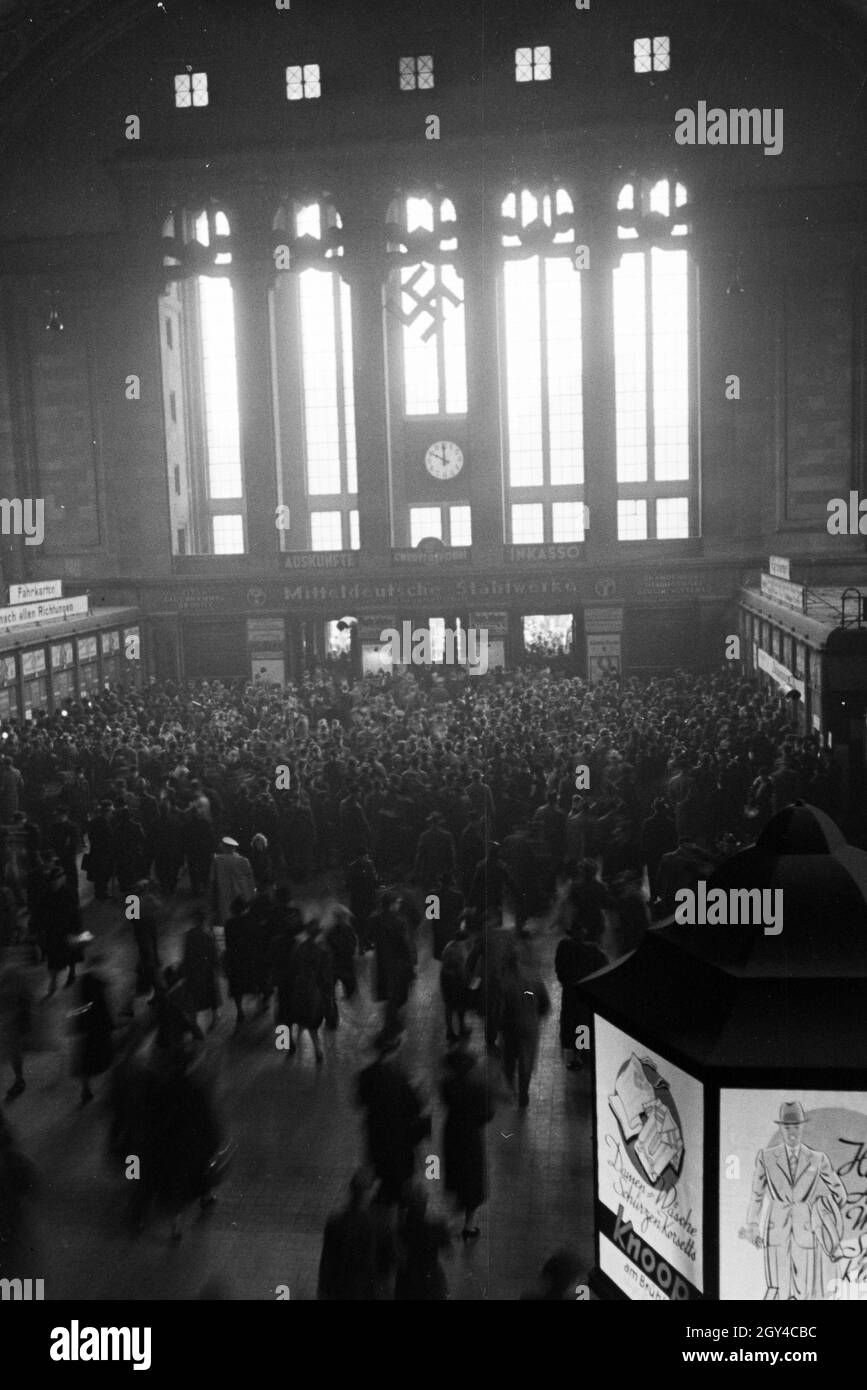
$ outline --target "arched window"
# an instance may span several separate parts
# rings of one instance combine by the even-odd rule
[[[504,394],[507,449],[507,493],[510,540],[515,544],[584,540],[584,466],[581,314],[581,277],[574,264],[577,241],[575,210],[571,195],[563,187],[545,185],[512,190],[502,201],[500,238],[504,260],[502,276],[502,332],[504,347]]]
[[[237,554],[245,550],[244,488],[241,462],[234,301],[229,269],[232,263],[232,236],[227,212],[214,203],[171,211],[163,227],[163,266],[169,283],[160,300],[160,334],[173,553]]]
[[[392,502],[396,545],[415,547],[432,539],[454,548],[472,544],[472,522],[463,452],[466,447],[467,384],[463,279],[459,271],[460,227],[454,202],[442,189],[403,191],[388,207],[385,230],[386,254],[390,267],[386,295],[386,339],[388,348]]]
[[[442,416],[465,415],[467,407],[463,282],[454,264],[458,246],[455,204],[447,197],[412,195],[395,200],[389,208],[386,231],[388,256],[397,264],[390,277],[387,309],[401,325],[401,362],[403,390],[403,409],[407,416]]]
[[[677,539],[697,534],[697,506],[692,453],[692,401],[694,389],[690,335],[691,271],[688,247],[690,228],[686,186],[672,178],[635,178],[621,187],[617,201],[617,237],[623,248],[614,275],[614,320],[618,534],[620,540]]]
[[[334,204],[324,197],[291,201],[282,207],[274,220],[275,254],[284,248],[288,273],[277,275],[274,292],[275,324],[278,345],[277,378],[281,468],[280,491],[289,504],[290,526],[280,530],[285,549],[340,550],[359,547],[352,329],[351,292],[340,271],[344,250],[342,218]],[[300,396],[302,407],[300,419],[295,405]],[[296,461],[303,459],[303,477]]]

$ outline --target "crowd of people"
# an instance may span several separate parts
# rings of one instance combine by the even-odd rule
[[[786,702],[731,673],[610,680],[600,685],[539,669],[450,679],[436,672],[357,679],[320,669],[287,688],[200,682],[111,689],[60,714],[3,726],[0,768],[0,1062],[12,1069],[7,1105],[26,1090],[25,1059],[39,1011],[31,990],[34,955],[47,971],[47,993],[77,985],[69,1021],[83,1105],[104,1076],[113,1152],[139,1155],[142,1171],[129,1214],[135,1230],[163,1210],[178,1240],[183,1211],[196,1200],[207,1208],[231,1158],[203,1046],[228,995],[237,1032],[271,1008],[279,1047],[291,1055],[311,1044],[317,1067],[323,1062],[322,1030],[338,1028],[341,1007],[356,994],[359,956],[372,952],[381,1026],[355,1088],[368,1142],[344,1209],[329,1220],[323,1242],[320,1298],[445,1298],[448,1286],[442,1259],[452,1240],[447,1223],[429,1211],[418,1177],[418,1149],[433,1123],[402,1059],[410,998],[427,932],[440,976],[446,1050],[437,1084],[445,1115],[442,1146],[445,1186],[463,1220],[459,1238],[471,1245],[486,1192],[485,1132],[498,1102],[529,1106],[541,1026],[552,1004],[539,946],[543,932],[561,931],[552,972],[560,988],[560,1037],[567,1068],[581,1065],[572,1042],[581,1019],[580,982],[672,911],[675,897],[798,795],[836,815],[839,795],[833,764],[817,739],[796,733]],[[115,903],[132,959],[126,998],[112,1017],[101,943],[80,903],[80,870],[98,903]],[[0,1211],[24,1202],[24,1163],[3,1122],[0,1147]],[[554,1274],[576,1263],[567,1250],[552,1257]],[[186,928],[176,941],[165,925],[180,915]],[[474,1017],[485,1050],[470,1045]]]

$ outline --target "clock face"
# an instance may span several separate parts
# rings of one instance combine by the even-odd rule
[[[430,475],[439,480],[448,480],[458,476],[464,464],[464,458],[462,450],[456,443],[449,441],[440,441],[433,444],[427,449],[425,457],[425,465]]]

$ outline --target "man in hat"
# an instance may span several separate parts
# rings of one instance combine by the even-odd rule
[[[219,924],[224,924],[231,914],[235,899],[240,898],[247,903],[255,897],[255,881],[249,861],[238,853],[238,841],[228,836],[221,840],[219,850],[212,862],[209,881],[209,894],[215,919]]]
[[[778,1120],[784,1142],[758,1150],[747,1222],[740,1235],[765,1252],[766,1300],[810,1300],[823,1298],[822,1255],[838,1259],[843,1227],[842,1210],[847,1198],[845,1186],[825,1153],[810,1148],[802,1142],[807,1117],[800,1101],[788,1101],[781,1104]]]

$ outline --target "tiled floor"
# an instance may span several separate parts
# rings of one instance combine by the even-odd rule
[[[170,1245],[166,1223],[156,1221],[138,1239],[128,1236],[124,1220],[128,1184],[106,1148],[106,1113],[99,1100],[82,1111],[78,1104],[78,1084],[70,1074],[63,1022],[72,992],[61,992],[40,1007],[49,1012],[58,1049],[27,1058],[27,1091],[6,1112],[21,1145],[40,1171],[40,1195],[33,1208],[40,1264],[50,1299],[194,1299],[208,1286],[212,1294],[239,1300],[275,1299],[277,1285],[288,1285],[293,1299],[314,1299],[323,1225],[328,1214],[343,1202],[349,1177],[363,1156],[359,1116],[351,1100],[356,1073],[371,1060],[370,1041],[380,1023],[370,996],[371,957],[360,966],[360,989],[351,1003],[342,1003],[338,1033],[325,1036],[326,1063],[316,1069],[307,1037],[296,1058],[275,1050],[273,1025],[263,1017],[238,1039],[232,1037],[234,1007],[229,1004],[206,1047],[218,1076],[223,1117],[238,1145],[236,1161],[211,1213],[189,1217],[182,1243]],[[575,1249],[585,1270],[592,1263],[590,1117],[590,1076],[564,1071],[558,1045],[557,1012],[559,991],[555,983],[553,1013],[546,1019],[529,1109],[521,1112],[505,1092],[488,1132],[489,1201],[479,1214],[483,1236],[467,1250],[458,1238],[446,1263],[451,1298],[512,1300],[533,1281],[546,1257],[565,1243]],[[436,1153],[442,1119],[436,1089],[444,1037],[437,968],[422,940],[419,977],[410,1006],[405,1062],[433,1103],[434,1131],[419,1153]],[[86,921],[107,953],[116,1008],[122,1000],[132,950],[119,905],[89,907]],[[536,944],[550,981],[555,935],[537,925]],[[435,1181],[429,1184],[433,1209],[445,1210]],[[481,1029],[477,1019],[472,1045],[480,1050]],[[449,1212],[456,1235],[463,1223]]]

